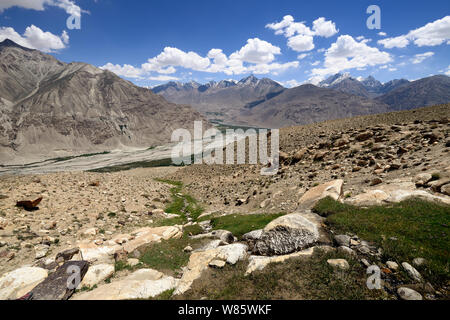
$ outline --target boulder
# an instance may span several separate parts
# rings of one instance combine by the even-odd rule
[[[0,300],[17,299],[23,296],[33,289],[37,285],[47,278],[48,274],[47,270],[42,268],[32,267],[23,267],[10,272],[3,275],[0,279]]]
[[[391,261],[387,261],[386,264],[389,269],[396,271],[398,268],[398,264],[395,262]]]
[[[422,300],[422,296],[416,291],[412,289],[404,287],[401,287],[397,289],[397,292],[400,298],[404,300]]]
[[[94,242],[88,241],[82,241],[78,243],[78,245],[80,251],[80,255],[82,259],[91,263],[114,263],[114,254],[123,248],[119,245],[103,245],[97,246]]]
[[[342,187],[344,182],[341,178],[337,180],[334,180],[320,185],[312,188],[309,190],[300,198],[299,203],[302,207],[307,207],[311,208],[320,200],[326,197],[330,197],[335,200],[339,200],[342,195]]]
[[[408,263],[407,262],[403,262],[402,265],[405,270],[410,277],[415,281],[417,282],[421,282],[422,281],[422,277],[418,271]]]
[[[54,272],[50,274],[47,278],[36,286],[31,292],[31,300],[66,300],[70,298],[83,279],[89,267],[88,262],[84,261],[67,261]]]
[[[226,265],[226,262],[222,260],[215,259],[210,262],[209,263],[209,267],[221,269]]]
[[[168,290],[174,289],[177,285],[179,280],[172,277],[167,276],[156,280],[138,280],[126,279],[110,283],[88,292],[83,293],[73,298],[73,300],[120,300],[143,299],[148,299],[156,296]]]
[[[334,238],[335,242],[340,246],[345,246],[349,247],[350,243],[350,236],[346,235],[338,235],[334,236]]]
[[[180,239],[182,235],[182,227],[178,226],[165,226],[161,227],[157,227],[153,228],[149,227],[145,227],[137,230],[132,233],[135,238],[123,244],[123,247],[126,252],[130,253],[142,246],[155,242],[159,242],[162,240],[168,240],[172,238]]]
[[[429,173],[421,173],[417,175],[416,175],[413,181],[418,186],[423,186],[427,185],[428,182],[432,180],[432,175]]]
[[[280,263],[285,261],[289,259],[300,257],[311,257],[316,247],[312,247],[305,250],[286,255],[276,256],[271,257],[265,256],[255,256],[253,255],[249,257],[249,263],[247,267],[246,274],[249,274],[255,271],[262,270],[271,263]]]
[[[283,255],[298,251],[310,246],[319,240],[319,233],[317,225],[304,217],[299,213],[295,213],[279,217],[272,221],[264,228],[261,236],[255,243],[253,251],[256,254],[267,256],[276,255]]]
[[[93,286],[98,284],[113,275],[115,271],[115,269],[114,265],[110,264],[98,264],[100,265],[96,265],[89,267],[89,268],[83,279],[79,288],[88,287],[93,287]]]

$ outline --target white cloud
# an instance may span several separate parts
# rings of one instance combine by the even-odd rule
[[[65,31],[63,32],[61,36],[55,35],[49,32],[45,32],[38,27],[32,25],[27,27],[23,35],[21,35],[15,31],[12,27],[0,27],[0,41],[7,39],[11,40],[22,46],[33,49],[37,49],[44,52],[53,52],[57,50],[64,49],[69,41],[69,37]]]
[[[397,48],[405,48],[409,43],[407,36],[397,36],[399,37],[388,38],[381,40],[378,41],[378,44],[380,44],[389,49],[396,47]]]
[[[397,71],[397,68],[394,67],[392,68],[387,69],[391,72]]]
[[[327,38],[332,36],[338,33],[338,31],[334,22],[330,21],[326,21],[325,17],[321,17],[319,18],[313,22],[313,28],[315,35],[325,37]]]
[[[307,57],[309,54],[303,53],[304,54],[299,54],[297,57],[298,60],[301,60]]]
[[[299,81],[292,79],[294,80],[289,80],[282,83],[281,84],[286,87],[289,88],[297,87],[301,85],[303,83],[297,82]]]
[[[159,81],[174,81],[181,80],[178,77],[162,75],[158,75],[160,76],[153,76],[148,78],[148,80]]]
[[[443,72],[448,76],[450,76],[450,64],[447,69],[448,70],[444,70],[441,72]]]
[[[323,80],[328,75],[333,74],[350,69],[362,69],[369,66],[383,65],[392,61],[392,57],[389,53],[381,51],[377,48],[368,46],[364,40],[359,42],[349,35],[343,35],[338,38],[336,42],[332,44],[325,54],[324,68],[316,68],[311,71],[312,76],[310,80],[316,82]]]
[[[444,43],[448,43],[450,39],[450,15],[445,17],[437,20],[417,29],[411,31],[407,34],[396,37],[379,40],[378,43],[383,45],[387,48],[403,48],[410,44],[411,42],[420,47],[425,46],[435,46],[440,45]]]
[[[191,51],[189,52],[185,52],[177,48],[170,47],[166,47],[159,55],[153,58],[149,59],[147,63],[143,64],[142,67],[146,72],[154,71],[162,73],[172,73],[167,71],[172,71],[175,69],[164,69],[167,67],[181,67],[198,71],[203,71],[207,69],[210,64],[210,60],[206,57],[202,57],[196,53]],[[162,70],[164,72],[159,72]]]
[[[130,65],[126,64],[122,66],[117,64],[108,63],[105,65],[100,67],[100,69],[107,70],[111,71],[120,76],[127,77],[125,78],[130,78],[141,79],[143,74],[143,70]]]
[[[252,39],[248,39],[247,44],[238,51],[234,53],[229,57],[232,59],[237,59],[244,62],[255,63],[255,64],[266,63],[272,62],[275,58],[275,55],[281,54],[281,49],[278,47],[273,45],[266,41],[256,38]]]
[[[0,12],[12,7],[18,7],[35,10],[41,11],[45,10],[45,6],[55,6],[60,8],[64,10],[67,14],[77,16],[81,16],[81,12],[88,12],[83,10],[77,5],[76,5],[74,1],[66,0],[3,0],[0,4]]]
[[[313,66],[316,66],[320,64],[321,61],[316,61],[310,64]]]
[[[300,52],[309,51],[315,48],[313,37],[308,35],[298,35],[293,37],[288,38],[288,42],[287,45],[292,49],[297,52]]]
[[[426,59],[432,57],[434,54],[434,52],[427,52],[420,54],[416,54],[412,60],[411,60],[413,64],[418,64],[422,62]]]
[[[222,72],[228,75],[237,75],[246,73],[265,74],[271,73],[275,75],[292,68],[296,68],[300,65],[298,61],[293,61],[284,63],[274,62],[275,56],[281,54],[281,49],[267,42],[254,37],[253,39],[248,39],[246,44],[241,48],[228,56],[220,49],[215,48],[210,50],[205,58],[195,52],[186,52],[177,48],[167,47],[158,55],[150,59],[139,68],[128,65],[115,65],[109,62],[100,68],[109,70],[121,76],[132,78],[141,78],[155,72],[166,75],[176,73],[175,67],[179,67],[192,70],[211,73],[217,73]],[[153,79],[163,79],[163,76],[154,76]],[[166,76],[166,80],[172,77]]]
[[[387,33],[383,32],[379,32],[378,35],[384,37],[388,36],[387,35]]]
[[[306,26],[304,22],[295,22],[294,18],[290,15],[286,15],[280,22],[271,23],[266,25],[266,28],[274,30],[276,35],[284,35],[288,40],[288,46],[293,50],[297,52],[302,52],[314,50],[314,36],[329,37],[335,35],[338,31],[334,22],[327,21],[323,16],[313,21],[312,31],[310,27]]]

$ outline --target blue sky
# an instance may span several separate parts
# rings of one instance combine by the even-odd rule
[[[309,81],[314,83],[336,72],[348,72],[355,77],[365,77],[372,75],[383,82],[396,78],[416,79],[439,73],[450,73],[450,5],[448,0],[410,1],[367,1],[363,0],[347,1],[324,0],[320,1],[277,1],[257,0],[232,1],[198,0],[186,1],[64,0],[2,0],[0,4],[0,39],[9,38],[23,45],[48,52],[64,62],[80,61],[106,68],[139,85],[152,86],[172,80],[206,82],[211,80],[232,79],[238,80],[252,73],[259,77],[269,77],[287,86],[297,85]],[[368,29],[366,22],[370,15],[365,12],[370,5],[378,5],[381,10],[381,29]],[[69,29],[66,22],[70,15],[81,18],[81,29]]]

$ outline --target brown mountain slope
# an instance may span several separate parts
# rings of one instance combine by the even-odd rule
[[[334,119],[345,118],[354,116],[381,113],[389,111],[389,107],[385,104],[357,96],[325,88],[321,88],[308,84],[287,90],[276,97],[257,106],[250,110],[243,112],[235,118],[235,122],[250,123],[263,127],[279,128],[287,126],[307,124],[317,122]]]
[[[7,46],[3,45],[0,49],[0,56],[2,63],[0,73],[0,91],[4,100],[0,107],[0,161],[10,163],[27,160],[38,159],[131,147],[146,147],[169,142],[173,130],[179,128],[193,128],[193,121],[204,119],[201,115],[188,106],[181,106],[169,103],[163,98],[144,88],[140,88],[108,71],[104,71],[90,65],[82,63],[64,64],[36,50],[28,50],[12,45]],[[4,56],[9,59],[5,64]]]
[[[429,106],[446,103],[450,102],[450,77],[443,75],[439,75],[421,79],[401,86],[380,97],[376,100],[390,105],[393,110],[400,110],[411,109],[419,107]]]

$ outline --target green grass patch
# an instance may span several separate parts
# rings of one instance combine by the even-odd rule
[[[176,271],[187,265],[191,253],[182,252],[184,248],[189,245],[193,247],[198,246],[204,241],[200,239],[190,239],[186,229],[180,239],[174,239],[164,240],[159,243],[152,244],[142,250],[140,261],[144,264],[149,267],[163,272],[166,271]]]
[[[339,203],[329,198],[320,201],[314,209],[319,215],[327,216],[327,222],[333,230],[339,233],[345,233],[350,232],[355,233],[360,237],[365,240],[374,242],[383,249],[383,259],[397,261],[398,263],[407,262],[411,263],[414,258],[419,257],[424,258],[429,262],[422,267],[417,268],[425,278],[434,285],[443,286],[449,281],[450,245],[450,206],[425,201],[418,199],[412,199],[388,206],[375,206],[367,208],[361,208]]]
[[[173,163],[171,158],[166,158],[168,159],[153,160],[149,161],[141,161],[124,164],[99,168],[86,171],[89,172],[94,172],[101,173],[114,172],[125,171],[137,168],[145,168],[160,167],[175,166],[179,166],[174,164]]]
[[[365,270],[356,259],[338,252],[324,252],[318,249],[312,257],[302,258],[294,258],[281,263],[270,264],[264,269],[245,276],[246,267],[248,263],[246,261],[238,262],[235,266],[227,265],[222,270],[209,269],[197,280],[193,284],[191,290],[180,296],[173,297],[174,299],[193,300],[205,297],[209,300],[328,300],[359,300],[382,299],[388,297],[380,290],[369,290],[365,283],[367,278]],[[335,270],[327,264],[327,259],[344,258],[349,262],[350,269],[346,271]]]
[[[105,151],[103,152],[95,153],[81,154],[83,155],[74,156],[60,157],[49,159],[49,161],[61,162],[70,160],[78,158],[93,157],[91,156],[110,154],[110,152],[109,151]]]
[[[261,229],[265,227],[268,223],[277,218],[285,214],[283,213],[279,213],[275,214],[258,214],[244,215],[236,214],[219,217],[211,218],[211,224],[214,230],[220,230],[222,229],[227,230],[233,233],[233,235],[239,238],[244,234],[253,230]]]

